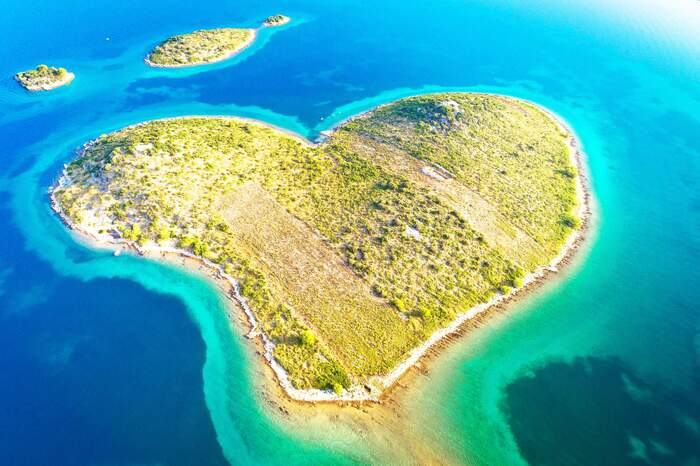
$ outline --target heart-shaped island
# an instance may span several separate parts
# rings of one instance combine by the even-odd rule
[[[52,193],[54,206],[68,224],[83,235],[104,244],[132,245],[145,255],[178,254],[203,262],[232,284],[231,290],[253,325],[251,336],[261,335],[268,360],[289,394],[300,399],[374,399],[431,345],[463,321],[519,289],[557,262],[571,245],[580,227],[585,203],[572,134],[549,113],[532,104],[509,97],[467,93],[442,93],[406,98],[358,116],[340,125],[324,142],[316,144],[258,122],[226,117],[188,117],[151,121],[123,129],[86,144],[75,161],[69,164]]]

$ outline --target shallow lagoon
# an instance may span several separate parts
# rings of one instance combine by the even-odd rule
[[[142,64],[143,55],[164,36],[204,27],[253,25],[274,12],[255,3],[173,5],[168,2],[38,2],[32,10],[11,0],[0,20],[0,142],[0,205],[3,239],[0,245],[0,339],[4,343],[0,366],[7,382],[0,387],[0,451],[9,464],[151,464],[290,463],[391,462],[390,446],[366,448],[352,436],[317,424],[302,436],[279,424],[261,408],[255,394],[256,356],[226,321],[216,291],[199,278],[130,257],[117,257],[78,245],[50,213],[45,191],[75,147],[106,131],[151,118],[192,114],[233,114],[261,119],[312,137],[343,118],[401,96],[436,90],[475,90],[517,95],[547,106],[567,120],[581,139],[589,159],[598,210],[594,239],[583,260],[564,279],[497,316],[448,349],[427,376],[414,380],[402,407],[404,426],[449,458],[477,464],[560,463],[675,463],[699,457],[700,320],[697,261],[700,254],[700,35],[692,28],[700,22],[698,2],[679,0],[668,6],[650,2],[537,2],[442,1],[428,5],[385,2],[383,9],[349,2],[280,2],[274,8],[298,20],[284,28],[266,31],[256,44],[234,60],[196,69],[155,71]],[[41,62],[68,68],[77,74],[72,85],[44,95],[27,94],[12,81],[11,74]],[[599,409],[612,415],[590,415]]]

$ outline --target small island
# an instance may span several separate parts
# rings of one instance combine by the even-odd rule
[[[194,267],[206,266],[251,323],[249,338],[259,339],[262,353],[288,395],[301,400],[374,400],[427,350],[470,318],[540,278],[573,249],[586,203],[577,167],[578,161],[574,137],[562,124],[539,106],[509,97],[467,93],[442,93],[406,98],[347,120],[318,145],[256,121],[222,117],[186,117],[146,122],[105,135],[85,145],[52,190],[53,207],[70,227],[92,241],[118,250],[127,247],[150,257],[174,256]]]
[[[144,61],[149,65],[155,67],[175,68],[212,63],[224,60],[235,55],[253,43],[256,36],[256,29],[226,28],[202,30],[169,38],[158,45],[151,51]]]
[[[255,42],[258,29],[252,28],[220,28],[218,29],[200,30],[190,33],[174,36],[165,40],[158,45],[143,59],[148,66],[163,68],[175,68],[195,66],[219,62],[230,58],[238,54]],[[281,26],[289,22],[290,18],[283,15],[276,15],[268,17],[260,27],[272,27]]]
[[[69,72],[64,68],[49,67],[43,63],[34,69],[15,74],[15,78],[21,86],[30,91],[47,91],[69,84],[75,78],[74,74]]]
[[[273,27],[285,25],[291,21],[291,18],[279,14],[277,15],[270,16],[263,21],[263,27]]]

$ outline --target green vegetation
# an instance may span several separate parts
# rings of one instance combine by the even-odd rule
[[[223,28],[222,29],[202,30],[169,38],[154,48],[146,58],[147,63],[153,66],[170,67],[191,66],[219,61],[227,58],[239,52],[252,42],[255,37],[255,29]]]
[[[302,332],[301,336],[301,340],[302,344],[309,347],[313,347],[316,343],[316,339],[315,334],[311,331],[307,329]]]
[[[49,90],[68,83],[74,78],[73,74],[68,72],[65,68],[48,67],[47,65],[42,64],[31,70],[21,72],[15,75],[15,79],[25,88],[32,91],[43,90]]]
[[[470,307],[521,284],[525,274],[552,260],[580,220],[576,216],[576,172],[570,160],[566,135],[553,119],[533,105],[506,97],[453,93],[415,97],[398,101],[343,124],[326,143],[314,147],[261,124],[225,118],[184,118],[149,122],[97,138],[67,169],[67,185],[54,191],[60,206],[71,220],[87,231],[119,232],[126,240],[178,246],[217,263],[239,280],[242,292],[267,336],[275,343],[274,355],[297,388],[319,387],[336,391],[388,373],[416,346]]]
[[[263,21],[263,26],[268,27],[280,26],[288,23],[291,19],[285,15],[276,15],[270,16]]]

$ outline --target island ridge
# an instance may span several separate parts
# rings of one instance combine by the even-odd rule
[[[420,347],[466,312],[522,286],[527,277],[556,259],[580,226],[579,176],[570,150],[571,135],[553,117],[535,105],[509,97],[467,93],[444,93],[407,98],[378,108],[341,124],[326,141],[316,145],[258,122],[226,117],[187,117],[146,122],[105,135],[85,145],[77,159],[68,165],[52,194],[56,208],[71,227],[104,244],[127,242],[143,252],[172,252],[200,258],[236,283],[232,290],[256,325],[250,336],[261,335],[280,380],[301,395],[318,390],[373,400],[385,386],[385,379]]]

